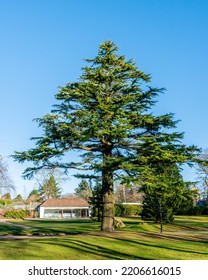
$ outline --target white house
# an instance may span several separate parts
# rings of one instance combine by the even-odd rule
[[[40,218],[80,218],[89,217],[90,211],[90,207],[89,203],[85,200],[81,198],[50,198],[45,201],[38,207],[39,215]]]

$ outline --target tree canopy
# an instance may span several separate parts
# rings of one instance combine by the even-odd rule
[[[150,166],[158,161],[163,162],[184,163],[193,159],[193,155],[196,151],[196,147],[187,147],[181,143],[184,133],[173,132],[177,124],[172,113],[156,116],[152,113],[152,108],[156,103],[157,96],[164,92],[164,88],[157,88],[150,86],[150,75],[138,69],[134,60],[126,60],[125,56],[118,54],[118,47],[112,41],[106,41],[99,46],[98,55],[91,59],[86,59],[87,66],[82,68],[82,74],[76,82],[70,82],[60,88],[56,96],[57,102],[51,112],[43,117],[35,120],[43,130],[43,136],[30,138],[35,141],[35,148],[21,152],[16,152],[14,156],[15,160],[22,162],[28,161],[33,162],[34,166],[27,168],[24,173],[25,178],[29,178],[41,168],[55,168],[74,169],[87,172],[86,176],[81,173],[80,177],[91,178],[102,177],[103,210],[102,215],[102,231],[114,231],[113,221],[114,217],[114,204],[113,187],[115,179],[126,180],[132,180],[139,177]],[[79,157],[73,161],[66,161],[70,156],[71,152],[79,152]]]

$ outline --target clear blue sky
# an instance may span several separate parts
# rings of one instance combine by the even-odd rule
[[[1,137],[0,153],[8,164],[10,174],[16,186],[16,193],[27,195],[34,186],[34,182],[21,179],[21,175],[26,166],[14,162],[7,157],[15,152],[13,150],[22,151],[31,148],[33,143],[28,139],[33,136],[39,136],[41,131],[32,120],[50,112],[58,86],[63,86],[67,82],[77,80],[81,72],[81,67],[85,65],[83,58],[91,58],[96,55],[99,44],[106,40],[113,40],[120,48],[120,53],[126,55],[127,59],[133,58],[140,69],[152,75],[152,85],[167,88],[166,94],[160,97],[156,109],[158,114],[173,112],[176,118],[181,120],[178,126],[178,131],[185,132],[184,143],[189,145],[194,144],[203,148],[208,147],[207,110],[208,99],[207,90],[208,58],[208,0],[176,0],[172,1],[160,0],[107,0],[103,1],[93,0],[29,0],[12,1],[0,1],[0,92],[1,96],[0,109],[0,117]],[[63,187],[65,192],[72,192],[79,182],[71,177],[70,181]],[[192,180],[195,176],[193,170],[184,172],[185,179]]]

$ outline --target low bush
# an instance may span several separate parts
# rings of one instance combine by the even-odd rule
[[[115,207],[115,216],[136,216],[140,215],[140,214],[142,210],[142,206],[138,205],[126,204],[116,204]]]
[[[9,205],[12,203],[12,200],[8,199],[0,199],[0,205],[4,206]]]
[[[6,218],[21,219],[25,218],[26,216],[26,211],[22,209],[17,210],[13,209],[9,210],[7,210],[4,215]]]
[[[195,215],[193,216],[202,215],[208,215],[208,206],[201,206],[195,205],[197,206],[193,206],[188,209],[184,209],[180,208],[179,210],[174,213],[177,215],[192,215],[190,216]]]

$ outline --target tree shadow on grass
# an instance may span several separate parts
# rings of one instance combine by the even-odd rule
[[[91,241],[78,240],[73,238],[57,241],[56,240],[56,245],[75,250],[80,253],[84,256],[88,254],[95,256],[91,259],[97,259],[97,260],[105,258],[105,259],[124,260],[135,260],[133,259],[142,260],[150,260],[154,258],[141,256],[145,250],[151,253],[151,248],[153,249],[166,250],[170,252],[178,252],[196,256],[203,257],[208,257],[208,252],[199,252],[186,248],[181,248],[177,246],[173,243],[168,244],[157,244],[154,239],[152,244],[152,240],[143,241],[127,239],[125,238],[121,238],[110,236],[105,236],[105,238],[109,238],[109,242],[104,243],[108,245],[101,246],[103,245],[93,244],[93,235]],[[131,251],[131,248],[135,248],[138,247],[137,254],[133,253],[134,254],[123,251],[127,248]],[[117,246],[121,247],[118,249],[113,249],[110,244],[115,244],[117,241]],[[48,244],[54,244],[53,240],[45,242]],[[164,255],[162,253],[160,256]],[[161,259],[161,257],[157,256]]]
[[[60,228],[53,229],[49,226],[53,225],[54,221],[38,221],[32,221],[32,233],[39,235],[43,233],[47,234],[58,235],[64,232],[64,228],[69,225],[71,228],[66,230],[66,234],[70,236],[66,239],[64,236],[47,238],[47,236],[42,236],[37,240],[32,240],[33,243],[23,242],[22,245],[26,247],[20,249],[25,249],[29,248],[38,242],[45,244],[57,246],[77,251],[81,255],[85,256],[90,255],[94,259],[112,259],[116,260],[133,259],[152,259],[150,258],[144,258],[140,250],[140,248],[151,251],[151,248],[162,249],[174,252],[175,251],[183,253],[191,254],[196,257],[197,255],[200,257],[208,257],[208,252],[203,252],[195,251],[192,249],[187,248],[190,244],[185,242],[197,243],[200,243],[207,246],[208,241],[206,236],[188,236],[164,234],[146,232],[140,233],[142,232],[125,232],[103,233],[99,231],[98,224],[93,221],[89,220],[89,223],[94,223],[95,227],[93,228],[85,228],[86,232],[83,232],[83,227],[87,223],[84,219],[81,224],[79,220],[62,221],[63,220],[54,222],[57,225],[61,225]],[[20,226],[0,224],[0,234],[3,233],[14,235],[22,235],[25,233],[25,229]],[[99,245],[93,244],[95,237],[102,237],[109,238],[109,242],[102,244],[102,239]],[[138,247],[138,253],[129,254],[131,250],[124,252],[125,248],[129,248],[132,247]],[[118,242],[117,246],[122,249],[114,249],[113,246],[114,242]],[[184,246],[179,246],[179,242],[184,242]],[[91,238],[88,242],[87,237]],[[96,228],[96,231],[92,231]],[[135,253],[135,250],[131,251]],[[56,259],[55,255],[53,259]],[[42,223],[43,227],[40,226]]]
[[[160,245],[155,243],[157,242],[158,241],[154,240],[155,238],[162,240],[160,239],[169,239],[169,241],[181,241],[202,243],[202,245],[207,244],[208,244],[208,243],[206,240],[205,242],[189,240],[188,239],[174,236],[165,236],[161,234],[149,233],[139,233],[138,236],[138,238],[143,236],[144,237],[148,238],[152,238],[153,240],[148,240],[145,242],[133,239],[121,238],[109,236],[110,239],[114,238],[117,240],[123,241],[129,243],[129,244],[133,244],[136,246],[145,246],[148,248],[153,248],[163,249],[185,253],[200,255],[203,255],[208,257],[208,249],[207,252],[198,252],[193,250],[180,248],[177,246],[174,247],[175,243],[170,243],[168,247],[165,243],[164,245],[164,243]],[[152,244],[149,243],[153,241],[154,243]]]
[[[161,239],[168,240],[184,241],[196,243],[203,243],[208,245],[208,237],[207,235],[202,237],[203,236],[198,236],[201,233],[196,231],[195,230],[194,234],[199,234],[196,236],[195,236],[192,234],[191,236],[189,232],[186,232],[184,235],[177,235],[177,231],[176,234],[174,231],[174,236],[172,233],[171,235],[169,234],[163,233],[165,234],[149,233],[141,233],[141,235],[146,236],[144,235],[148,236],[152,235],[153,237]],[[178,233],[180,234],[180,232]]]
[[[161,240],[167,238],[165,237],[160,235],[144,233],[134,234],[134,236],[125,239],[125,236],[110,234],[102,236],[102,234],[97,233],[88,235],[85,234],[68,237],[53,237],[49,238],[45,237],[31,240],[31,243],[29,239],[21,240],[16,240],[10,243],[10,255],[7,251],[7,246],[1,246],[4,250],[5,259],[11,259],[11,246],[15,255],[18,250],[22,252],[19,257],[19,259],[51,259],[55,260],[62,259],[70,260],[87,259],[99,260],[103,259],[114,260],[134,260],[166,259],[167,255],[169,260],[171,255],[169,252],[174,252],[187,253],[188,259],[192,255],[194,259],[201,258],[208,258],[208,252],[197,252],[191,249],[185,248],[180,248],[176,242],[170,242],[173,241],[180,241],[175,236],[173,240],[169,236],[167,237],[170,243],[166,243]],[[181,259],[176,255],[173,254],[173,258]],[[52,251],[51,256],[48,252],[48,250]],[[182,255],[183,260],[186,255]],[[153,258],[150,256],[159,256]],[[140,238],[144,240],[136,240]],[[153,253],[151,253],[151,249],[153,249]],[[160,250],[168,250],[163,252]],[[56,250],[57,254],[53,252]],[[16,254],[16,260],[18,257]],[[160,239],[160,241],[156,239]]]
[[[151,259],[140,257],[142,256],[134,255],[113,249],[107,248],[103,246],[84,241],[73,239],[67,239],[63,240],[63,237],[60,243],[56,241],[54,245],[59,246],[66,248],[75,250],[83,255],[83,256],[87,255],[91,255],[94,257],[90,259],[97,260],[103,259],[114,260],[131,260],[135,259],[140,260],[149,260]],[[45,243],[45,244],[50,245],[48,244],[53,245],[54,241],[50,240]],[[65,243],[62,242],[66,241],[65,242]],[[85,259],[84,256],[83,259]]]
[[[84,232],[86,233],[90,231],[91,231],[95,232],[100,230],[100,225],[91,220],[83,219],[60,220],[53,220],[49,219],[51,220],[33,220],[31,221],[29,220],[21,223],[21,221],[16,223],[15,221],[14,226],[15,228],[17,225],[31,227],[27,231],[28,234],[37,235],[35,236],[42,235],[48,235],[71,234],[69,235],[81,234]]]
[[[25,234],[26,231],[25,230],[23,227],[17,226],[9,225],[5,223],[1,224],[0,225],[0,236],[11,235],[21,235]]]

